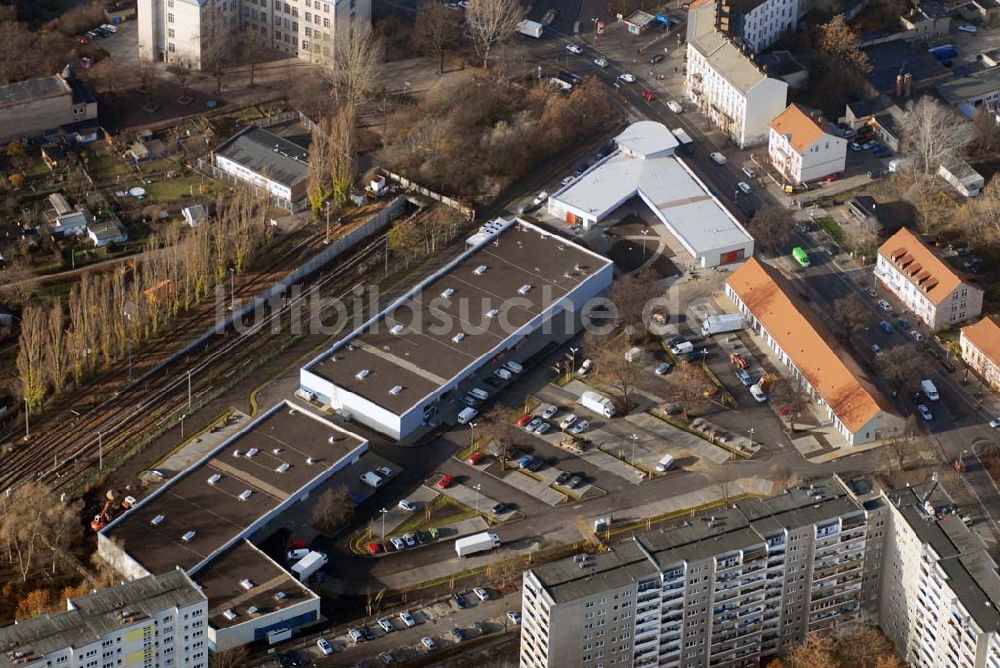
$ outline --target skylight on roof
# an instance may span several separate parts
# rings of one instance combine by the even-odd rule
[[[367,369],[361,369],[355,376],[356,380],[362,381],[366,379],[370,374],[371,376],[371,371]]]
[[[478,276],[485,274],[488,268],[486,265],[479,265],[474,271],[473,273]]]

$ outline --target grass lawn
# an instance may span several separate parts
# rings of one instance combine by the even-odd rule
[[[110,179],[117,175],[123,175],[127,174],[131,171],[126,163],[118,157],[111,154],[91,155],[88,164],[88,169],[93,177],[98,181]]]
[[[845,242],[846,236],[842,227],[833,217],[823,217],[821,218],[816,218],[815,222],[823,228],[838,244],[843,245]]]
[[[210,191],[215,189],[216,184],[202,175],[196,174],[190,174],[176,178],[155,182],[145,186],[147,199],[153,202],[162,203],[175,202],[185,196],[199,193],[203,184]]]

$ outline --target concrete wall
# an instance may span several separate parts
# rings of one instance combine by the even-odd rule
[[[737,138],[737,143],[743,148],[765,144],[768,139],[771,121],[783,111],[786,107],[788,84],[780,79],[765,78],[747,92],[742,136]]]

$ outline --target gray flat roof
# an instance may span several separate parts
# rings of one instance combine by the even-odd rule
[[[67,82],[57,75],[46,76],[8,84],[0,86],[0,108],[28,101],[32,99],[72,94],[72,89]]]
[[[715,27],[716,3],[710,2],[691,8],[688,14],[688,28],[687,35],[689,42],[723,78],[744,95],[767,77],[732,41]]]
[[[335,347],[305,367],[309,371],[400,416],[437,389],[450,382],[516,331],[580,286],[597,271],[611,264],[610,260],[585,249],[571,241],[523,221],[516,221],[444,273],[428,280],[421,290],[396,307],[382,312],[361,334],[341,340]],[[356,376],[363,370],[370,372],[363,380]],[[477,235],[473,239],[481,242],[491,237]],[[447,290],[455,291],[447,299],[441,295]],[[402,388],[397,394],[389,393],[397,386]]]
[[[308,150],[284,138],[257,127],[250,127],[230,138],[217,149],[216,154],[232,160],[249,170],[290,188],[294,187],[307,179],[309,170],[308,157]]]
[[[218,550],[244,535],[251,524],[268,515],[318,478],[326,477],[338,462],[366,445],[366,441],[290,403],[282,402],[145,499],[102,531],[108,539],[120,541],[124,550],[151,573],[162,572],[177,567],[190,570]],[[188,532],[195,532],[188,542],[181,538]],[[215,475],[220,476],[213,485],[207,481]],[[247,490],[250,495],[244,500],[239,499]],[[155,526],[152,520],[160,516],[161,520]],[[279,472],[278,468],[287,464],[287,469]],[[253,458],[246,454],[256,449]]]
[[[595,165],[568,186],[553,194],[551,199],[589,214],[600,220],[637,193],[672,230],[700,254],[704,251],[749,242],[753,239],[722,204],[710,194],[701,182],[679,158],[672,154],[672,147],[665,140],[657,139],[652,132],[643,132],[639,137],[644,137],[652,149],[644,156],[629,148],[622,147]],[[638,144],[636,133],[625,130],[630,144]],[[672,134],[661,124],[655,123],[667,134]]]
[[[616,546],[613,550],[588,556],[582,560],[567,559],[540,566],[531,570],[557,603],[572,601],[602,592],[636,583],[639,579],[656,575],[657,569],[649,560],[638,544],[627,542]]]
[[[194,605],[206,598],[182,570],[173,570],[160,575],[153,575],[89,594],[71,601],[74,609],[54,616],[44,615],[0,629],[0,667],[16,666],[9,653],[21,652],[29,656],[41,656],[70,647],[79,647],[95,642],[103,636],[135,623],[134,615],[148,616],[169,609]]]
[[[994,67],[973,73],[968,76],[954,79],[938,84],[936,88],[939,95],[951,104],[959,104],[968,100],[1000,91],[1000,67]]]
[[[309,599],[318,598],[315,594],[248,541],[241,541],[190,576],[208,597],[208,608],[209,622],[213,628],[219,629],[243,623],[259,615],[269,614]],[[223,614],[230,609],[236,614],[236,619],[230,620]],[[248,590],[242,585],[247,580],[252,586]]]

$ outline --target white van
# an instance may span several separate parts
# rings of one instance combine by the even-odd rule
[[[289,562],[296,562],[302,559],[309,554],[310,550],[308,549],[293,549],[288,552],[286,556]]]
[[[477,410],[470,407],[466,407],[460,412],[457,417],[457,422],[460,424],[467,424],[473,420],[478,414]]]
[[[666,472],[673,468],[675,462],[674,457],[668,454],[662,457],[656,465],[656,471],[660,473]]]
[[[722,153],[718,152],[714,152],[710,154],[711,159],[719,165],[725,165],[727,161],[726,157]]]
[[[360,476],[360,481],[374,488],[379,488],[384,481],[383,478],[376,473],[369,470]]]
[[[473,388],[469,390],[468,394],[473,396],[481,401],[485,401],[489,398],[489,394],[484,390],[480,388]]]
[[[689,341],[683,341],[671,347],[671,352],[675,355],[681,355],[693,352],[693,344]]]
[[[921,382],[921,388],[923,392],[931,401],[935,401],[939,400],[939,394],[935,385],[931,379],[923,379]]]
[[[509,381],[512,377],[512,373],[508,369],[500,367],[494,371],[494,375],[505,381]]]
[[[519,374],[523,372],[523,366],[519,363],[512,360],[507,360],[502,366],[515,374]]]
[[[590,372],[593,365],[593,361],[589,359],[585,359],[582,364],[578,370],[578,374],[582,376]]]

